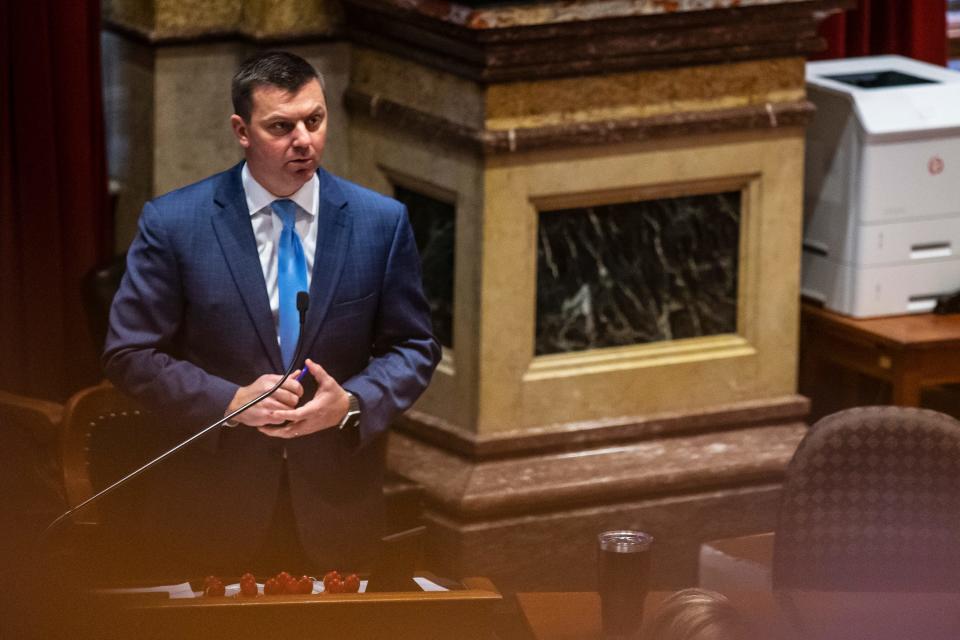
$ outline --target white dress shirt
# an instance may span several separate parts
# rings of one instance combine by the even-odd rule
[[[264,276],[275,326],[279,328],[278,253],[278,246],[283,225],[281,219],[270,207],[271,203],[281,197],[271,193],[254,179],[245,163],[242,169],[242,183],[253,229],[257,244],[258,255]],[[308,289],[311,284],[318,230],[319,188],[319,177],[315,174],[298,191],[287,197],[298,205],[296,215],[295,227],[302,244],[306,260]]]

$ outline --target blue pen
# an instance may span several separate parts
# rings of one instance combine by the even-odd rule
[[[308,368],[309,367],[305,366],[303,368],[296,377],[295,380],[298,382],[300,382],[308,372]]]

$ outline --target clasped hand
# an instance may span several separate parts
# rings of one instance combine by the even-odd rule
[[[242,424],[253,427],[268,436],[288,439],[302,436],[338,425],[346,414],[349,407],[348,393],[318,364],[307,358],[306,363],[309,373],[317,381],[317,391],[312,399],[298,409],[297,405],[304,392],[303,386],[290,375],[273,395],[240,414],[235,419]],[[248,386],[239,388],[227,409],[227,414],[271,388],[280,380],[281,376],[274,374],[264,374]]]

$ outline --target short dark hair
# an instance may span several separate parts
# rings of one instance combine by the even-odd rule
[[[233,78],[231,89],[234,112],[242,118],[245,122],[249,122],[253,106],[252,93],[258,86],[272,85],[290,92],[296,92],[311,80],[316,79],[323,88],[323,77],[313,66],[300,56],[284,51],[264,51],[256,54],[244,61]]]

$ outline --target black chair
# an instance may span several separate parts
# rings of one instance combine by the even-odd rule
[[[110,309],[114,297],[119,287],[126,268],[126,252],[108,260],[96,266],[84,275],[81,280],[81,299],[95,351],[99,354],[103,351],[107,329]]]
[[[65,491],[68,504],[72,507],[181,441],[184,436],[182,432],[171,432],[158,424],[159,418],[119,391],[110,382],[105,382],[78,392],[67,402],[60,437],[60,457],[62,461]],[[389,471],[384,480],[388,533],[404,531],[421,525],[424,492],[422,486]],[[105,505],[93,505],[76,516],[75,521],[92,525],[112,520],[113,525],[129,525],[128,518],[140,498],[137,493],[139,482],[135,480],[130,485],[107,499]]]
[[[72,396],[66,406],[61,435],[60,450],[67,501],[72,508],[141,465],[176,442],[168,437],[161,439],[165,431],[152,424],[157,418],[105,381],[100,384],[80,391]],[[122,520],[138,499],[134,485],[110,497],[104,505],[94,504],[76,515],[75,522],[94,524],[117,517]]]
[[[934,411],[890,406],[857,408],[834,413],[817,422],[801,443],[786,471],[775,540],[773,575],[774,588],[843,591],[960,591],[960,421]]]

